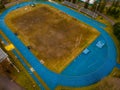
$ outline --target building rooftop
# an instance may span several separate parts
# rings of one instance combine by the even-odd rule
[[[1,62],[7,58],[8,56],[0,47],[0,62]]]

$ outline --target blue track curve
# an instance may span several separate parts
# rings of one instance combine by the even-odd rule
[[[3,12],[0,16],[0,28],[6,35],[14,45],[21,53],[29,63],[35,70],[39,75],[45,82],[51,90],[52,90],[58,85],[68,86],[72,86],[76,87],[85,86],[89,85],[98,81],[110,73],[116,64],[116,56],[117,58],[116,48],[113,41],[110,36],[106,33],[102,27],[106,27],[104,25],[98,22],[83,15],[62,5],[58,4],[56,4],[48,2],[44,2],[42,3],[47,4],[56,8],[62,11],[79,20],[88,24],[93,27],[97,29],[101,34],[88,48],[89,48],[92,50],[94,46],[97,41],[97,40],[101,40],[101,39],[105,41],[106,43],[106,48],[102,51],[98,53],[99,52],[94,52],[90,54],[90,57],[96,59],[93,57],[96,57],[97,61],[102,61],[102,62],[99,66],[98,64],[94,67],[90,69],[92,71],[88,73],[86,72],[88,71],[84,72],[85,71],[82,67],[84,74],[79,74],[81,73],[74,72],[74,75],[69,75],[68,71],[70,70],[69,67],[73,67],[74,66],[71,62],[71,65],[67,67],[69,68],[65,70],[60,74],[57,74],[49,70],[43,65],[39,62],[39,61],[27,48],[13,33],[7,26],[4,21],[5,16],[11,11],[16,9],[30,4],[32,2],[25,2],[12,7]],[[78,60],[80,59],[78,58],[82,56],[79,56],[74,60]],[[77,68],[82,68],[80,67],[79,67]],[[87,60],[86,58],[85,60]],[[91,63],[90,61],[89,63]],[[103,52],[104,51],[106,52]],[[88,56],[89,58],[89,55]],[[98,69],[95,69],[96,68]]]

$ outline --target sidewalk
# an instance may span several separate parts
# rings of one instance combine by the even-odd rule
[[[105,15],[99,12],[97,12],[98,14],[99,15],[106,19],[107,21],[111,23],[112,26],[113,24],[114,26],[115,22],[109,18]]]

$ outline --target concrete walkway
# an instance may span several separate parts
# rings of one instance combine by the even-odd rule
[[[110,22],[112,26],[113,24],[114,26],[115,22],[109,18],[105,15],[99,12],[97,12],[99,16],[100,15],[101,16],[109,22]]]

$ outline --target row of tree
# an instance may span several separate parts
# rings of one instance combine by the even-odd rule
[[[108,15],[112,16],[117,19],[118,18],[120,17],[120,7],[112,7],[108,8],[108,9],[106,13]]]
[[[106,7],[107,3],[107,1],[105,0],[99,0],[99,2],[95,1],[97,2],[93,2],[95,3],[93,4],[91,10],[95,12],[96,11],[98,11],[102,13],[104,12],[105,13],[108,15],[113,16],[115,18],[119,18],[120,16],[120,0],[114,0],[111,5]],[[113,27],[113,31],[115,36],[116,36],[119,41],[120,41],[120,22],[117,22]],[[85,2],[84,7],[85,8],[89,8],[89,1],[91,0],[87,0],[87,2]]]
[[[96,10],[100,12],[104,12],[103,11],[106,5],[107,1],[105,0],[98,0],[100,1],[96,0],[92,6],[92,10],[95,11]],[[91,0],[87,0],[85,3],[84,8],[88,8],[89,6],[89,1]]]
[[[92,6],[91,10],[94,11],[98,11],[102,13],[103,13],[103,12],[107,14],[108,15],[113,16],[115,18],[119,18],[120,16],[120,0],[114,0],[110,6],[107,4],[107,0],[98,0],[100,1],[96,0]],[[89,1],[91,0],[87,0],[87,2],[85,2],[84,8],[88,8],[89,6]],[[107,6],[107,7],[106,8],[106,6]],[[105,11],[106,12],[104,12],[104,11]]]
[[[106,14],[114,17],[115,18],[119,18],[120,16],[120,1],[118,0],[114,0],[112,4],[107,10]]]
[[[5,0],[0,0],[0,10],[4,8],[5,8],[3,1]]]

